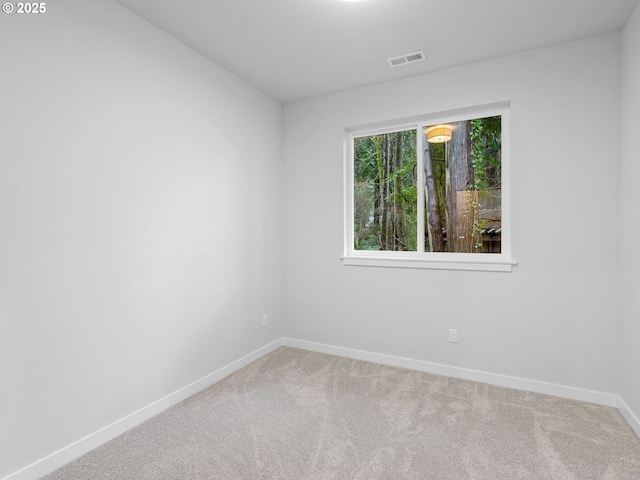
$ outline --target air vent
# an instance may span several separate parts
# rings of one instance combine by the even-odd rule
[[[391,67],[395,67],[425,60],[427,59],[423,50],[420,51],[414,52],[391,58],[387,59],[387,61]]]

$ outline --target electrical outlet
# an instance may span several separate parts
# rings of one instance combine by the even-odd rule
[[[458,343],[457,333],[457,329],[449,329],[449,342],[452,343]]]
[[[268,315],[266,314],[264,314],[262,318],[262,327],[267,327],[268,325]]]

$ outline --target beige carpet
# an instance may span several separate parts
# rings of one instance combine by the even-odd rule
[[[296,479],[492,479],[640,479],[640,441],[616,409],[333,356],[283,347],[46,477],[47,480],[100,479]]]

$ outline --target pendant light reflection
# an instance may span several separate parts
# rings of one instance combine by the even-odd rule
[[[426,132],[428,142],[433,143],[442,143],[450,141],[452,137],[452,125],[434,125],[436,126],[427,127]]]

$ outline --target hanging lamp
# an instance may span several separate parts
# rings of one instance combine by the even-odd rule
[[[429,143],[442,143],[450,141],[452,137],[452,129],[451,125],[437,125],[426,128],[427,139]]]

